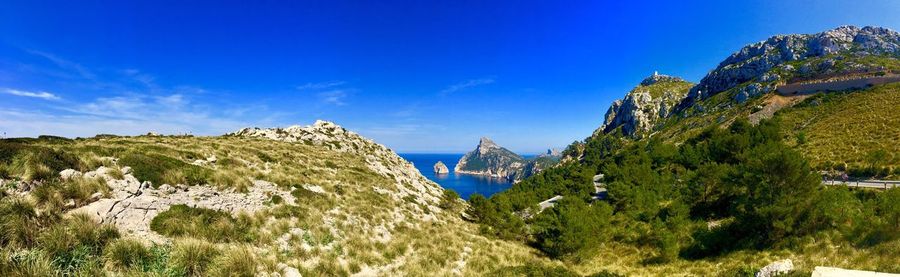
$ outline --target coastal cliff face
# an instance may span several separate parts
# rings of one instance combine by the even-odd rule
[[[498,145],[488,138],[482,137],[476,149],[464,155],[457,164],[454,171],[458,173],[478,175],[514,180],[526,163],[525,159],[519,155],[509,150]]]

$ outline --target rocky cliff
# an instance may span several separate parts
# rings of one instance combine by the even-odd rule
[[[671,115],[673,110],[684,98],[692,84],[680,78],[655,73],[646,78],[636,87],[626,94],[624,99],[614,101],[606,113],[603,125],[594,134],[606,133],[620,128],[626,136],[637,137],[642,136],[655,127],[659,121]]]

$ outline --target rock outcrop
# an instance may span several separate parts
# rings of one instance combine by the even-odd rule
[[[779,80],[778,76],[770,73],[773,69],[779,69],[787,74],[796,73],[802,75],[835,71],[836,59],[826,59],[816,64],[804,64],[798,68],[786,63],[818,57],[825,57],[840,54],[845,54],[852,57],[875,55],[900,55],[900,34],[892,30],[879,27],[868,27],[842,26],[835,29],[815,34],[799,34],[774,36],[764,41],[746,46],[723,61],[709,73],[691,90],[685,102],[679,107],[687,107],[698,101],[748,82],[767,83]],[[857,71],[872,70],[871,65],[852,63],[846,65],[847,69]],[[742,93],[741,99],[746,98],[748,93]],[[768,86],[763,92],[773,91]]]
[[[365,158],[368,167],[377,173],[392,178],[397,182],[399,191],[393,196],[400,197],[412,196],[431,209],[435,209],[443,190],[440,186],[424,177],[411,163],[403,159],[392,150],[367,138],[363,137],[340,126],[331,122],[321,120],[317,120],[312,126],[293,126],[285,128],[244,128],[234,133],[226,134],[226,136],[254,137],[289,142],[299,142],[326,147],[334,151],[351,153]]]
[[[772,277],[781,275],[786,274],[794,270],[794,266],[791,259],[786,259],[773,262],[766,266],[760,269],[755,275],[755,277]]]
[[[442,161],[438,161],[433,167],[435,173],[438,174],[447,174],[449,173],[449,169]]]
[[[519,155],[509,150],[498,145],[488,138],[482,137],[476,149],[464,155],[459,161],[455,167],[454,171],[458,173],[479,175],[514,180],[526,164],[526,160]]]
[[[671,115],[673,110],[684,98],[691,84],[680,78],[655,73],[646,78],[636,87],[626,94],[624,99],[614,101],[606,113],[604,124],[593,133],[596,134],[607,133],[619,128],[626,136],[639,137],[650,131],[663,119]]]
[[[70,211],[70,213],[83,213],[91,217],[97,222],[115,225],[119,229],[129,235],[156,243],[167,243],[169,239],[154,232],[150,228],[150,223],[155,216],[167,210],[174,205],[184,205],[226,211],[235,215],[243,212],[252,213],[264,208],[273,195],[279,195],[286,203],[293,204],[295,200],[290,191],[278,187],[273,183],[257,180],[243,193],[232,190],[223,191],[211,185],[190,186],[176,185],[172,186],[165,184],[153,189],[149,182],[141,182],[130,173],[124,175],[123,179],[117,179],[110,175],[109,168],[101,167],[96,170],[82,174],[86,178],[103,178],[111,190],[107,197],[99,198],[87,205]],[[68,172],[73,172],[70,168]]]

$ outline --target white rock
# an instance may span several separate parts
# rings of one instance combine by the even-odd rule
[[[58,174],[60,174],[60,178],[64,180],[68,180],[73,178],[77,178],[82,176],[82,173],[73,169],[65,169]]]
[[[764,267],[759,270],[755,275],[757,277],[772,277],[788,273],[794,270],[794,266],[791,259],[785,259],[783,260],[775,261]]]

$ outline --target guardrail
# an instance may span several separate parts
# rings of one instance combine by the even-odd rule
[[[886,180],[850,180],[846,181],[840,180],[824,180],[821,182],[825,185],[845,185],[849,187],[864,188],[887,189],[896,187],[900,187],[900,181]]]

